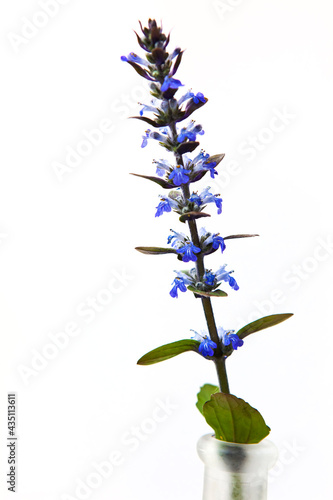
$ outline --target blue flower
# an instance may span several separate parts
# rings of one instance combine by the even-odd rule
[[[217,344],[213,341],[206,335],[201,335],[193,330],[192,331],[196,334],[190,338],[200,341],[199,350],[200,353],[205,357],[214,355],[214,350],[217,346]]]
[[[161,160],[157,161],[158,160],[153,160],[153,164],[154,162],[156,165],[156,174],[162,177],[166,172],[169,173],[171,169],[171,164],[165,160]]]
[[[196,135],[198,134],[203,136],[204,132],[201,125],[195,125],[195,121],[191,121],[191,123],[186,127],[181,129],[180,133],[177,138],[177,140],[179,143],[184,141],[187,137],[190,141],[195,141],[196,139]]]
[[[209,161],[210,156],[202,151],[194,158],[193,162],[194,166],[193,169],[193,173],[198,173],[204,171],[210,171],[210,174],[213,179],[215,175],[218,175],[218,173],[215,169],[217,163],[213,161]]]
[[[178,254],[182,255],[182,259],[184,262],[195,261],[197,260],[195,253],[200,253],[201,249],[197,247],[182,233],[178,233],[171,229],[173,234],[168,237],[167,243],[170,244],[174,248],[175,248]]]
[[[210,186],[207,186],[200,194],[199,196],[197,192],[192,193],[192,194],[189,199],[189,201],[194,203],[199,207],[204,204],[211,203],[215,203],[215,204],[218,209],[217,213],[220,214],[222,213],[222,199],[218,197],[220,195],[213,195],[210,191]]]
[[[218,209],[217,213],[220,214],[222,213],[222,199],[218,197],[220,195],[213,195],[210,191],[210,186],[207,186],[202,192],[200,195],[201,201],[202,199],[202,204],[204,204],[214,202],[216,206]]]
[[[183,246],[177,249],[177,253],[184,256],[182,256],[182,260],[185,262],[193,261],[197,261],[196,253],[200,253],[201,249],[197,247],[191,242],[186,242]]]
[[[186,285],[190,285],[194,284],[197,279],[196,273],[196,269],[194,268],[192,268],[189,272],[175,271],[174,271],[177,275],[177,277],[181,278],[184,282]]]
[[[229,337],[232,344],[233,349],[236,350],[237,350],[237,347],[241,347],[244,343],[244,341],[243,340],[239,338],[237,334],[230,334]]]
[[[155,216],[155,217],[159,217],[160,216],[165,212],[171,212],[171,207],[168,199],[162,198],[159,204],[156,208],[157,210]]]
[[[195,104],[198,104],[199,102],[200,101],[204,103],[206,102],[206,100],[204,96],[201,92],[198,92],[194,97],[193,95],[193,100]]]
[[[213,286],[216,284],[216,276],[215,274],[211,272],[211,269],[210,271],[206,271],[203,277],[203,282],[207,285],[212,287]]]
[[[189,179],[188,175],[192,172],[191,171],[186,169],[183,167],[179,165],[177,165],[174,169],[169,175],[169,179],[173,180],[173,184],[177,186],[188,183]]]
[[[212,235],[212,245],[215,250],[216,250],[220,247],[221,249],[222,254],[224,250],[225,250],[226,246],[222,237],[217,234],[219,233]]]
[[[147,61],[143,59],[133,52],[131,52],[127,57],[125,56],[121,56],[121,60],[125,62],[133,62],[148,67],[148,65]]]
[[[218,209],[217,213],[220,214],[222,213],[222,199],[220,198],[218,198],[214,196],[214,201],[216,205],[216,206]]]
[[[160,216],[165,212],[171,212],[172,209],[178,209],[183,206],[184,202],[183,203],[183,198],[181,193],[177,194],[178,193],[174,191],[173,193],[173,197],[166,196],[166,197],[160,195],[160,200],[161,200],[158,206],[156,207],[157,211],[155,215],[155,217],[159,217]]]
[[[218,330],[219,337],[220,337],[224,345],[227,346],[231,343],[234,350],[238,350],[236,349],[244,344],[244,341],[238,337],[238,335],[234,333],[234,330],[224,330],[223,327],[219,327]]]
[[[216,277],[217,281],[223,281],[228,282],[231,287],[235,290],[236,290],[240,289],[236,281],[231,275],[232,271],[228,272],[225,270],[226,264],[222,266],[221,266],[216,273]]]
[[[163,143],[167,143],[168,137],[167,130],[164,128],[159,130],[163,133],[152,131],[149,129],[146,130],[144,136],[142,136],[143,139],[141,147],[146,147],[148,142],[148,138],[151,138],[159,141]]]
[[[217,344],[213,341],[207,337],[205,338],[204,338],[200,344],[199,348],[199,352],[205,357],[214,355],[214,350],[217,346]]]
[[[191,193],[193,194],[189,197],[189,201],[193,203],[194,203],[200,207],[202,204],[202,200],[200,196],[196,193]]]
[[[200,238],[203,244],[204,248],[205,249],[212,245],[213,250],[217,250],[220,246],[222,254],[226,247],[224,240],[220,235],[219,237],[219,233],[211,234],[212,233],[206,231],[205,227],[201,227],[199,231]]]
[[[200,169],[201,165],[201,164],[205,163],[209,158],[209,154],[204,152],[202,149],[199,154],[194,158],[193,163],[199,167]]]
[[[211,178],[215,179],[214,178],[215,175],[218,175],[218,173],[215,169],[217,163],[215,162],[206,162],[204,165],[204,169],[209,171],[210,173]]]
[[[233,277],[229,276],[229,285],[230,285],[232,289],[237,290],[239,289],[239,287],[236,281]]]
[[[189,241],[187,237],[182,233],[179,233],[171,229],[172,233],[174,233],[173,235],[169,235],[167,241],[168,244],[172,244],[170,245],[173,247],[179,248],[179,247],[184,245],[186,241]]]
[[[184,94],[178,101],[178,102],[179,107],[182,103],[191,98],[194,97],[194,96],[193,92],[189,90],[189,91]]]
[[[142,115],[143,117],[143,113],[147,111],[157,112],[157,108],[153,106],[149,105],[147,105],[139,103],[140,104],[143,106],[139,113],[141,117]]]
[[[216,286],[217,283],[223,281],[228,282],[231,288],[235,289],[236,290],[240,289],[236,281],[231,275],[232,271],[229,272],[225,270],[226,264],[219,268],[217,272],[215,272],[215,273],[210,270],[206,271],[203,277],[203,283],[211,287]]]
[[[183,86],[183,84],[178,80],[168,76],[167,75],[164,79],[164,81],[161,87],[161,92],[165,92],[166,91],[170,88],[171,89],[177,89],[181,86]]]
[[[204,168],[204,166],[206,162],[209,158],[210,157],[208,153],[206,154],[202,149],[199,154],[194,158],[192,162],[193,164],[193,171],[196,173],[201,172],[202,170],[206,170]]]
[[[162,134],[154,131],[150,133],[150,137],[154,139],[160,141],[158,142],[166,143],[168,136],[167,132],[165,128],[161,129]]]
[[[171,297],[176,298],[178,298],[178,289],[182,292],[186,292],[187,290],[185,283],[183,278],[179,277],[176,277],[173,282],[173,286],[170,292]]]
[[[146,147],[148,143],[148,139],[150,136],[150,131],[151,133],[150,129],[148,129],[145,131],[145,135],[143,136],[142,137],[143,141],[142,139],[141,149],[142,148]]]
[[[177,142],[181,143],[182,142],[187,138],[190,141],[195,141],[196,137],[195,133],[188,131],[184,128],[183,128],[177,138]]]

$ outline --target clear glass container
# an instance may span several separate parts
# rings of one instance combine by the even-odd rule
[[[273,443],[265,439],[261,442],[257,444],[243,444],[231,443],[218,440],[212,435],[208,434],[201,437],[198,443],[197,448],[199,456],[205,465],[204,481],[203,500],[267,500],[267,489],[268,471],[276,462],[278,455],[278,451]]]

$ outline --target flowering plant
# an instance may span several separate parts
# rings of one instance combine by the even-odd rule
[[[174,254],[179,261],[196,263],[191,269],[176,271],[170,292],[171,299],[178,298],[179,292],[191,291],[196,301],[202,302],[208,331],[199,333],[193,330],[194,335],[189,339],[179,340],[159,347],[149,352],[139,359],[138,364],[142,366],[157,363],[191,350],[215,364],[219,385],[203,384],[198,394],[197,407],[214,430],[216,439],[239,443],[257,443],[269,434],[270,430],[260,413],[242,399],[230,394],[226,368],[226,359],[236,350],[244,344],[244,339],[250,334],[277,324],[289,318],[293,314],[276,314],[264,317],[244,326],[236,332],[216,325],[211,299],[228,296],[220,287],[224,281],[234,292],[239,289],[237,282],[225,263],[215,271],[206,267],[205,258],[216,251],[225,252],[227,240],[232,239],[258,236],[254,234],[240,234],[221,237],[220,233],[211,233],[202,227],[198,230],[197,219],[211,216],[204,211],[208,204],[215,204],[218,215],[222,213],[222,200],[219,194],[214,194],[209,186],[194,192],[191,187],[208,173],[213,180],[218,173],[217,169],[225,154],[209,155],[202,150],[193,157],[188,156],[199,147],[198,136],[205,134],[203,128],[192,119],[184,123],[194,112],[206,104],[208,100],[201,92],[185,91],[180,98],[176,97],[183,84],[175,76],[182,60],[183,52],[179,47],[171,53],[166,52],[171,36],[166,36],[154,20],[149,19],[147,28],[140,25],[143,36],[136,33],[138,44],[146,53],[144,58],[133,52],[120,58],[131,65],[140,76],[148,80],[153,100],[148,104],[143,104],[138,116],[134,117],[147,123],[149,127],[143,136],[141,147],[145,148],[151,139],[157,140],[164,149],[173,155],[173,160],[154,160],[156,176],[133,174],[156,183],[168,193],[160,197],[155,216],[159,217],[168,211],[178,213],[180,222],[187,225],[189,234],[172,230],[167,240],[168,247],[136,247],[143,254]]]

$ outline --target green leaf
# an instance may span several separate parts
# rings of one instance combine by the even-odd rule
[[[196,405],[199,411],[203,414],[203,406],[206,402],[210,400],[212,394],[219,392],[219,387],[216,386],[211,384],[206,384],[201,387],[199,392],[197,395],[197,401]]]
[[[177,148],[176,152],[181,155],[186,153],[194,151],[199,144],[199,142],[193,141],[187,141],[182,143],[181,143],[179,147]]]
[[[259,236],[258,234],[239,234],[237,235],[230,235],[222,238],[225,240],[230,239],[232,239],[243,238]]]
[[[209,291],[205,291],[199,290],[194,287],[190,285],[186,288],[190,291],[191,291],[197,295],[203,296],[206,297],[226,297],[227,295],[227,293],[221,290]]]
[[[180,221],[184,223],[187,221],[188,221],[204,217],[210,217],[210,214],[207,214],[203,212],[197,212],[191,211],[193,212],[188,212],[184,214],[182,214],[179,218]]]
[[[175,250],[171,248],[153,247],[136,247],[135,249],[140,252],[146,254],[152,255],[165,254],[172,253],[176,254],[177,253],[176,250]]]
[[[150,180],[158,184],[163,188],[166,189],[170,189],[175,187],[173,183],[170,183],[161,178],[152,176],[148,176],[139,174],[131,173],[131,175],[137,176],[142,178]]]
[[[137,33],[134,31],[135,34],[137,38],[138,43],[142,49],[143,48],[145,50],[146,50],[146,46],[145,45]]]
[[[126,62],[132,66],[139,75],[147,79],[147,80],[154,81],[154,79],[140,66],[138,64],[128,60]]]
[[[253,333],[270,327],[279,324],[294,315],[291,313],[287,313],[283,314],[276,314],[267,316],[254,321],[243,327],[237,332],[238,337],[242,339],[249,335]]]
[[[171,72],[171,76],[173,76],[176,72],[181,62],[182,56],[184,51],[180,51],[179,54],[178,54],[173,67]]]
[[[171,358],[185,352],[189,351],[193,351],[198,352],[200,342],[190,339],[185,339],[161,346],[149,352],[142,357],[138,360],[137,364],[142,365],[148,365],[157,363]]]
[[[263,418],[258,411],[243,400],[233,395],[221,393],[216,393],[211,396],[211,400],[207,402],[203,405],[203,414],[208,424],[214,429],[216,438],[224,441],[237,443],[248,444],[258,443],[268,435],[270,431]]]
[[[137,119],[145,122],[154,127],[161,127],[165,125],[165,123],[160,123],[151,119],[147,117],[141,116],[133,116],[129,118],[136,119]]]

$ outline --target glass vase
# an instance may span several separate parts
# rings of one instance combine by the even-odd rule
[[[197,446],[199,456],[205,465],[204,479],[203,500],[267,500],[267,489],[268,471],[275,463],[277,459],[278,453],[277,449],[273,443],[266,439],[257,444],[240,444],[221,441],[216,439],[214,436],[208,434],[201,437]]]

